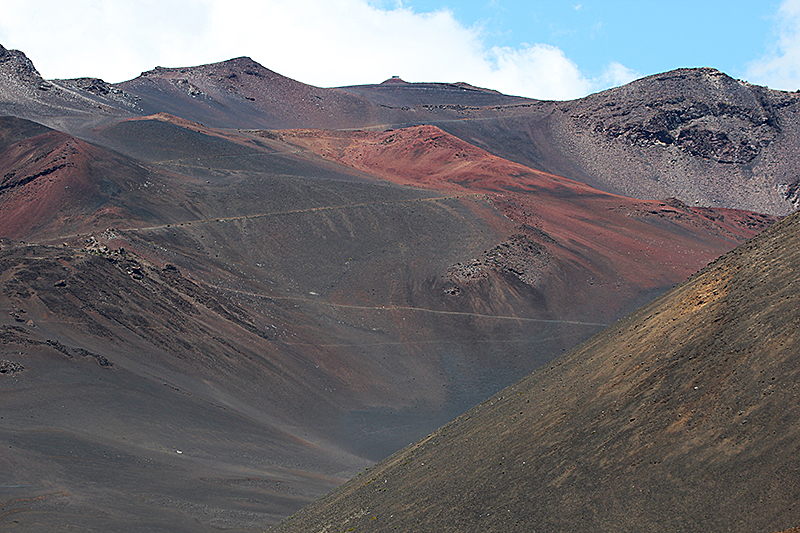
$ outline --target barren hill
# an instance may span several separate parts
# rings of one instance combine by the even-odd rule
[[[800,261],[800,219],[796,214],[728,254],[676,288],[596,336],[569,353],[494,396],[447,425],[375,466],[284,522],[276,531],[535,531],[778,531],[800,523],[798,403],[798,298],[796,269]]]
[[[640,79],[627,85],[568,102],[541,101],[504,95],[463,83],[408,83],[395,79],[393,83],[320,89],[286,78],[245,57],[195,67],[155,68],[130,81],[112,85],[95,78],[44,81],[23,52],[0,50],[0,68],[5,74],[0,82],[0,113],[33,120],[84,138],[93,138],[92,127],[125,118],[165,112],[217,128],[394,128],[431,123],[500,157],[588,184],[605,191],[636,198],[657,199],[675,197],[690,205],[736,208],[783,215],[797,208],[798,184],[793,165],[800,137],[797,94],[772,90],[736,80],[714,69],[681,69]]]
[[[559,112],[594,100],[560,103],[525,100],[462,84],[407,84],[401,80],[375,86],[319,89],[285,78],[246,58],[196,67],[156,69],[116,86],[94,78],[44,81],[21,51],[0,51],[0,165],[0,388],[6,392],[0,424],[0,473],[6,476],[0,525],[49,532],[62,523],[88,530],[212,531],[222,527],[259,531],[336,486],[362,468],[417,439],[584,340],[775,222],[774,215],[694,204],[675,197],[633,198],[598,188],[556,134]],[[714,165],[754,165],[782,145],[775,169],[793,166],[787,104],[775,116],[782,128],[750,163],[716,161]],[[725,115],[720,123],[743,138],[756,133]],[[729,99],[734,89],[722,83],[717,100]],[[542,160],[565,170],[561,176],[542,167]],[[645,107],[650,88],[631,101]]]
[[[604,190],[638,198],[676,197],[691,205],[735,207],[779,214],[791,213],[797,206],[797,177],[792,155],[798,151],[800,98],[796,93],[770,90],[733,79],[721,72],[707,69],[682,69],[641,79],[626,85],[573,101],[504,106],[501,116],[479,120],[445,121],[437,124],[447,131],[503,157],[540,169],[587,183]]]
[[[243,57],[219,63],[187,68],[157,68],[119,86],[123,91],[136,97],[145,114],[166,112],[217,127],[258,127],[277,128],[297,126],[340,127],[352,126],[354,122],[369,123],[375,114],[374,107],[370,102],[341,91],[313,87],[287,78],[269,70],[249,58]]]

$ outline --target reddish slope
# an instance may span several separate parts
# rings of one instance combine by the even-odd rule
[[[27,126],[23,121],[5,118],[0,124],[8,139],[15,142],[0,143],[0,173],[4,176],[0,182],[0,236],[15,238],[34,235],[66,226],[72,229],[93,227],[100,220],[112,220],[123,213],[119,206],[105,205],[104,199],[115,195],[121,183],[112,183],[105,172],[114,167],[124,167],[125,181],[133,181],[147,173],[132,165],[123,165],[120,159],[98,148],[60,132],[43,129],[17,140],[11,132]]]
[[[302,145],[324,157],[331,158],[377,176],[402,184],[443,190],[469,192],[503,192],[509,188],[530,185],[554,187],[558,181],[567,181],[575,189],[594,190],[582,184],[529,168],[493,155],[488,152],[444,132],[436,126],[423,125],[378,133],[361,131],[351,132],[341,132],[310,130],[291,130],[279,133],[282,140]],[[517,179],[527,177],[539,180],[534,182]]]
[[[724,257],[672,291],[592,338],[580,347],[492,397],[444,427],[394,455],[284,522],[281,532],[346,531],[372,533],[402,531],[446,533],[569,532],[581,531],[776,532],[800,524],[800,428],[798,424],[800,365],[800,295],[796,272],[800,262],[800,217],[793,215]]]
[[[602,192],[581,183],[543,172],[500,158],[431,126],[421,126],[380,133],[296,130],[279,134],[282,140],[303,146],[320,155],[394,182],[454,193],[487,194],[492,204],[517,225],[515,235],[496,249],[488,251],[470,265],[458,265],[450,272],[454,282],[469,284],[486,275],[487,270],[500,269],[539,289],[549,286],[548,297],[550,308],[575,313],[575,300],[586,299],[583,311],[573,315],[605,321],[639,295],[677,283],[737,244],[752,236],[776,219],[772,217],[734,210],[691,208],[676,200],[658,201],[635,200]]]

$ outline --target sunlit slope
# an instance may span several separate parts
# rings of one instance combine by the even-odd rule
[[[394,455],[286,521],[278,531],[310,531],[324,528],[357,531],[634,531],[778,531],[800,523],[798,465],[798,359],[799,355],[797,269],[799,262],[800,219],[794,215],[733,251],[668,293],[602,332],[571,352],[506,389],[424,439]]]
[[[105,147],[13,117],[2,122],[3,180],[0,198],[2,273],[2,387],[13,397],[0,436],[12,447],[4,459],[9,477],[6,520],[46,532],[62,522],[90,528],[197,530],[225,527],[258,530],[301,507],[368,464],[419,438],[598,331],[614,319],[676,283],[773,221],[771,217],[740,211],[694,208],[677,201],[639,201],[598,191],[586,185],[499,158],[430,126],[375,132],[220,130],[165,113],[93,127],[93,138]]]

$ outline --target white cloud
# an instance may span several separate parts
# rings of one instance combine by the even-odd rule
[[[199,59],[200,54],[191,54],[199,38],[208,31],[210,23],[207,17],[209,1],[199,0],[189,9],[179,1],[142,0],[135,2],[86,0],[26,2],[11,0],[0,0],[0,43],[7,48],[17,48],[25,52],[45,77],[54,78],[89,76],[99,76],[111,81],[120,81],[134,77],[143,70],[148,70],[157,65],[154,61],[167,63],[171,60]]]
[[[594,79],[594,90],[600,90],[621,85],[626,84],[642,76],[639,72],[632,70],[617,62],[611,61],[599,78]]]
[[[534,95],[541,99],[573,99],[589,93],[593,84],[583,76],[576,64],[567,58],[559,48],[542,43],[520,48],[493,48],[490,53],[491,63],[486,78],[492,82],[490,86],[508,94],[521,95]]]
[[[236,34],[239,53],[249,55],[269,68],[304,82],[327,86],[379,82],[393,75],[399,75],[408,81],[453,80],[460,72],[473,72],[480,62],[481,44],[476,32],[461,26],[448,11],[417,14],[407,8],[378,9],[361,0],[341,0],[334,2],[315,0],[271,0],[267,2],[253,2],[249,0],[230,0],[214,5],[214,42],[223,42]]]
[[[747,77],[751,82],[783,90],[800,90],[800,0],[785,0],[781,5],[775,18],[775,29],[776,39],[772,44],[770,53],[749,65],[747,69]]]
[[[156,66],[189,66],[247,55],[270,69],[303,82],[321,86],[332,86],[380,82],[396,74],[409,81],[462,81],[518,95],[547,99],[573,99],[628,79],[634,74],[614,63],[603,76],[590,80],[559,48],[545,44],[522,45],[514,48],[489,46],[479,27],[463,27],[448,10],[418,13],[393,0],[199,0],[141,0],[135,3],[121,0],[40,0],[36,2],[0,1],[0,44],[24,51],[46,78],[96,76],[114,82],[130,79]]]

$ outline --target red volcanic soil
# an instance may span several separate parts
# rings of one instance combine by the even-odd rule
[[[557,183],[566,181],[575,189],[591,189],[583,184],[540,171],[503,159],[447,133],[434,126],[424,125],[379,133],[362,131],[342,132],[311,130],[291,130],[280,133],[282,140],[302,145],[324,157],[333,159],[363,171],[397,183],[445,191],[480,192],[502,192],[528,185],[555,187]],[[525,180],[526,176],[537,181]]]
[[[775,217],[728,209],[692,208],[675,199],[661,201],[637,200],[599,191],[585,184],[533,169],[495,156],[433,126],[426,125],[382,132],[337,132],[313,130],[295,130],[279,133],[281,140],[302,146],[325,158],[337,161],[392,182],[450,193],[468,193],[486,195],[497,209],[513,222],[526,237],[558,259],[562,282],[570,277],[566,272],[576,267],[597,278],[594,282],[607,286],[610,306],[622,296],[612,288],[624,280],[641,290],[651,290],[677,283],[737,244],[751,237],[775,221]],[[513,263],[525,260],[518,240],[490,253],[483,263],[496,261],[499,254],[512,272],[520,270]],[[566,298],[562,305],[573,305],[578,293],[566,297],[553,294],[554,299]]]
[[[93,165],[100,157],[102,150],[98,148],[60,132],[49,130],[44,133],[0,147],[0,170],[4,176],[0,185],[0,220],[1,236],[14,238],[35,233],[48,226],[60,226],[71,222],[90,227],[93,218],[114,218],[115,207],[91,206],[95,199],[103,193],[103,182]],[[86,209],[99,208],[89,219],[77,220]]]

